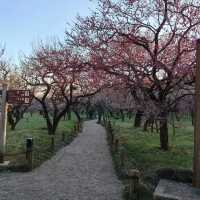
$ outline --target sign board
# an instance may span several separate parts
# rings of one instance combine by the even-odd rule
[[[7,102],[10,104],[30,104],[32,99],[31,91],[29,90],[8,90],[7,93]]]

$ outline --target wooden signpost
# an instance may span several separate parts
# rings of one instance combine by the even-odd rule
[[[10,104],[30,104],[31,102],[31,91],[29,90],[8,90],[7,93],[7,102]]]
[[[0,118],[0,163],[4,163],[5,146],[6,144],[6,133],[7,117],[7,100],[6,102],[7,96],[7,92],[8,84],[6,83],[2,83],[2,95],[1,95],[2,97]]]
[[[2,89],[0,93],[2,102],[1,100],[0,119],[0,162],[1,164],[4,163],[4,158],[6,143],[6,132],[7,120],[7,116],[8,104],[15,104],[26,105],[31,103],[32,98],[31,91],[29,90],[8,90],[8,84],[4,82],[0,82],[2,86]]]

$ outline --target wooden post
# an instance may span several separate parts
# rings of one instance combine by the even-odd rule
[[[114,135],[113,132],[110,132],[110,143],[111,147],[112,147],[114,139]]]
[[[62,142],[65,142],[65,133],[63,131],[62,136]]]
[[[78,133],[80,130],[80,124],[81,123],[77,122],[77,127]]]
[[[139,190],[138,192],[139,186],[139,181],[140,173],[139,171],[135,169],[131,169],[131,171],[130,169],[128,173],[129,181],[129,199],[132,200],[134,198],[135,200],[139,199]]]
[[[51,150],[54,151],[55,149],[55,139],[53,134],[51,137]]]
[[[194,141],[194,152],[193,171],[193,175],[194,173],[193,180],[193,185],[196,187],[200,188],[200,39],[198,40],[197,40],[196,59],[196,75],[195,94],[195,108],[196,112],[195,119],[195,124]]]
[[[110,141],[109,141],[112,148],[114,141],[114,135],[113,131],[114,131],[112,128],[111,122],[109,120],[109,123],[108,128],[109,126],[108,131],[110,135],[110,139],[109,137]]]
[[[125,161],[126,157],[124,149],[121,149],[120,154],[120,168],[124,168],[125,164]]]
[[[118,152],[119,141],[120,140],[116,138],[114,141],[113,148],[113,152],[116,153]]]
[[[77,133],[77,127],[75,123],[74,128],[74,132],[76,136]]]
[[[2,103],[1,107],[0,122],[0,163],[3,163],[4,162],[4,158],[6,142],[6,133],[7,117],[7,92],[8,84],[6,83],[2,83]]]
[[[33,167],[33,139],[31,138],[27,138],[26,141],[26,158],[28,162],[28,166],[31,171]]]

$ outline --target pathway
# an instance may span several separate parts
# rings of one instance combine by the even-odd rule
[[[96,123],[95,121],[89,121],[84,123],[84,127],[82,133],[69,145],[62,149],[50,160],[46,161],[43,165],[32,172],[28,173],[22,173],[0,174],[0,200],[122,200],[121,196],[122,186],[120,182],[116,177],[106,140],[106,134],[104,128]]]

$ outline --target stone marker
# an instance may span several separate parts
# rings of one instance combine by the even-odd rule
[[[186,184],[173,181],[169,180],[161,179],[154,193],[154,200],[200,200],[200,189],[192,187],[192,186]]]

